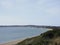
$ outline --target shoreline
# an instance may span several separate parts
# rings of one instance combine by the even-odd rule
[[[11,41],[5,42],[7,43],[0,43],[0,45],[13,45],[17,44],[17,43],[22,41],[26,39],[27,38],[22,38],[24,39],[19,39]]]
[[[31,38],[31,37],[20,38],[21,39],[12,40],[4,43],[0,43],[0,45],[14,45],[28,38]],[[47,30],[52,30],[52,29],[47,29]],[[35,36],[32,36],[32,37],[35,37]],[[36,36],[37,36],[37,35]]]
[[[30,37],[26,37],[24,38],[18,39],[10,41],[4,43],[0,43],[0,45],[14,45],[18,43],[23,41],[24,40],[28,38],[32,38]],[[36,36],[31,36],[34,37]]]

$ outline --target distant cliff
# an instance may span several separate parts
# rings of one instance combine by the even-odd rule
[[[34,37],[26,39],[21,42],[15,45],[60,45],[60,29],[54,29],[52,30],[51,30],[41,34],[41,35]]]

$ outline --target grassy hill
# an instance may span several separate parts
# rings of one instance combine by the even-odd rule
[[[17,44],[15,45],[60,45],[60,29],[55,29],[51,30],[41,34],[41,35],[34,37],[26,39],[21,42],[20,42]]]

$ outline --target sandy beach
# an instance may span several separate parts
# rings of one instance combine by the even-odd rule
[[[0,45],[14,45],[18,43],[19,42],[23,41],[25,39],[19,39],[21,40],[16,40],[5,43],[1,44]]]

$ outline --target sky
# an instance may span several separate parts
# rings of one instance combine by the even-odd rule
[[[0,25],[47,25],[60,26],[60,0],[0,0]]]

